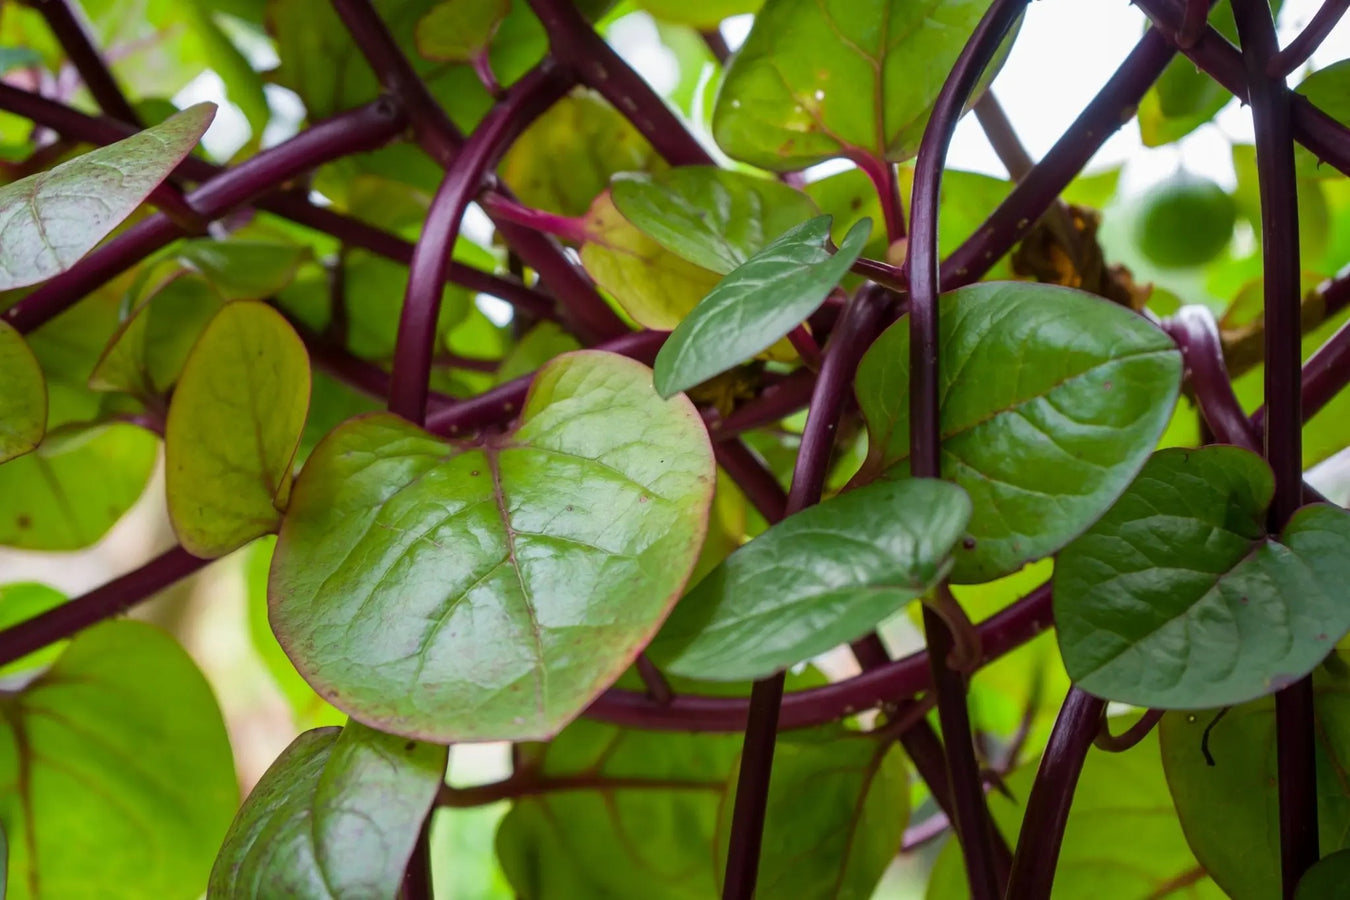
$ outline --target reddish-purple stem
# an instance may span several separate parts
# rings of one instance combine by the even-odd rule
[[[1271,530],[1280,530],[1303,502],[1301,432],[1301,355],[1299,247],[1296,180],[1289,91],[1282,77],[1266,74],[1278,47],[1272,14],[1266,0],[1234,0],[1232,5],[1247,69],[1249,96],[1254,125],[1261,213],[1265,308],[1265,454],[1275,477],[1275,496],[1270,509]],[[1319,859],[1316,762],[1312,680],[1309,676],[1276,694],[1276,739],[1278,768],[1282,882],[1285,898],[1292,900],[1302,875]]]
[[[138,128],[143,127],[143,122],[117,84],[103,57],[94,44],[81,10],[69,0],[40,0],[33,5],[44,18],[53,35],[61,45],[97,104],[106,114]]]
[[[477,199],[481,207],[495,220],[504,221],[539,232],[550,234],[572,244],[579,245],[586,241],[586,226],[582,219],[552,213],[523,205],[495,191],[486,191]]]
[[[861,152],[851,156],[852,161],[871,180],[880,202],[888,245],[906,237],[906,229],[903,203],[895,168],[889,161]]]
[[[1061,710],[1040,763],[1026,806],[1008,885],[1007,897],[1019,900],[1049,900],[1063,836],[1075,789],[1087,754],[1099,729],[1105,702],[1074,687],[1070,691]]]
[[[1288,46],[1274,54],[1269,60],[1266,71],[1271,77],[1284,78],[1308,60],[1335,27],[1350,6],[1350,0],[1324,0],[1312,18]]]
[[[910,449],[912,473],[917,477],[940,477],[938,258],[938,223],[941,177],[948,149],[958,121],[982,75],[1029,0],[994,0],[964,47],[940,91],[923,136],[915,165],[908,261],[910,316]],[[924,606],[924,622],[952,786],[954,824],[965,855],[968,880],[973,900],[996,900],[1002,893],[995,865],[990,822],[971,733],[964,675],[948,668],[948,659],[955,642],[946,624],[929,606]]]
[[[261,153],[187,194],[187,201],[195,212],[207,220],[214,220],[280,184],[333,159],[380,146],[403,127],[402,116],[390,102],[381,99],[312,126],[286,142]],[[31,331],[73,305],[89,293],[181,235],[180,229],[166,214],[159,213],[140,222],[115,239],[100,246],[72,268],[51,279],[4,313],[4,319],[21,332]]]
[[[741,440],[733,439],[715,441],[713,447],[717,463],[740,489],[754,508],[771,524],[783,519],[787,499],[786,492],[773,474],[765,465]]]
[[[450,256],[465,212],[486,175],[513,139],[570,88],[570,80],[546,61],[517,82],[475,129],[444,179],[433,200],[411,261],[407,288],[399,324],[394,367],[390,382],[389,410],[418,425],[425,422],[428,382],[437,333],[435,327]]]
[[[1142,741],[1157,725],[1165,714],[1165,710],[1147,709],[1139,719],[1119,735],[1111,734],[1108,719],[1103,716],[1097,735],[1093,740],[1094,746],[1106,752],[1117,753],[1128,751]]]
[[[780,716],[780,730],[811,728],[933,689],[932,673],[925,650],[883,666],[835,683],[785,695]],[[681,695],[666,707],[653,703],[644,693],[611,688],[591,705],[585,716],[625,727],[653,730],[718,732],[739,732],[745,728],[748,705],[746,699]],[[1015,649],[1052,626],[1051,587],[1047,583],[975,627],[980,636],[982,667]]]
[[[4,666],[53,643],[69,638],[82,630],[126,611],[183,578],[187,577],[207,565],[210,561],[193,556],[180,547],[175,547],[136,569],[107,583],[92,591],[24,621],[0,631],[0,666]]]
[[[1256,452],[1260,451],[1260,437],[1243,412],[1232,387],[1224,361],[1220,336],[1213,314],[1205,307],[1192,305],[1184,307],[1171,319],[1164,322],[1163,327],[1177,342],[1183,352],[1183,361],[1203,417],[1213,433],[1220,442],[1236,445]]]
[[[1206,27],[1209,12],[1215,0],[1184,0],[1185,4],[1182,23],[1177,35],[1177,45],[1183,48],[1193,47]]]
[[[553,56],[561,63],[575,70],[581,82],[596,91],[624,115],[666,161],[675,166],[714,165],[713,160],[676,115],[653,90],[586,21],[571,0],[527,0],[548,34]]]
[[[843,315],[828,344],[812,398],[784,512],[787,517],[818,502],[821,498],[833,448],[838,420],[860,358],[875,337],[889,305],[885,289],[872,285],[861,289]],[[782,673],[755,682],[751,694],[732,819],[723,900],[751,900],[755,892],[767,800],[785,678]]]

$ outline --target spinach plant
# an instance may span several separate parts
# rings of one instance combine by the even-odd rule
[[[0,544],[54,553],[89,547],[128,512],[160,460],[176,547],[81,597],[23,581],[0,586],[0,805],[6,898],[251,898],[869,898],[899,855],[933,898],[1342,897],[1350,859],[1350,671],[1338,647],[1350,628],[1350,516],[1304,477],[1350,444],[1350,279],[1334,277],[1350,256],[1350,70],[1344,62],[1295,76],[1350,3],[1328,0],[1285,48],[1263,0],[1135,0],[1150,21],[1132,52],[1049,153],[1032,161],[990,88],[1018,33],[1028,0],[347,0],[35,1],[0,8]],[[178,642],[122,613],[224,556],[253,584],[253,641],[305,728],[240,802],[229,740],[209,685]],[[1133,116],[1147,144],[1171,144],[1210,121],[1232,95],[1250,107],[1256,144],[1234,146],[1235,192],[1178,177],[1129,236],[1113,173],[1080,175],[1105,140]],[[616,53],[609,27],[635,10],[654,18],[680,77],[661,95]],[[217,75],[241,140],[226,153],[197,150],[217,108],[168,102],[205,67]],[[1008,170],[1007,182],[946,167],[957,121],[971,109]],[[512,772],[495,783],[447,781],[447,759],[472,742],[510,742]],[[440,839],[480,806],[505,812],[477,854]],[[748,12],[754,23],[733,55],[718,25]],[[470,890],[458,871],[500,872]]]

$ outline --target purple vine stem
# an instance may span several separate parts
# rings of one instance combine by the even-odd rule
[[[571,0],[528,0],[530,6],[543,25],[554,57],[562,64],[574,70],[582,83],[596,91],[625,116],[667,162],[674,166],[713,165],[713,160],[680,120],[651,88],[586,21]]]
[[[186,195],[191,208],[205,220],[213,220],[251,200],[263,192],[321,164],[349,154],[378,147],[395,135],[403,126],[402,116],[389,101],[379,100],[316,124],[285,143],[260,153]],[[181,229],[165,213],[158,213],[133,226],[119,236],[97,248],[75,266],[43,284],[4,313],[3,318],[21,332],[29,332],[58,315],[97,288],[181,235]]]
[[[1117,753],[1128,751],[1142,741],[1159,723],[1165,714],[1165,710],[1155,709],[1147,709],[1139,719],[1118,736],[1110,733],[1108,721],[1104,716],[1093,742],[1094,746],[1106,752]]]
[[[1232,4],[1247,70],[1249,98],[1254,123],[1261,210],[1265,306],[1265,452],[1275,477],[1275,495],[1270,512],[1272,530],[1281,529],[1302,503],[1300,303],[1297,201],[1290,95],[1283,78],[1266,74],[1278,47],[1272,14],[1265,0],[1235,0]],[[1311,677],[1305,678],[1275,695],[1282,881],[1285,898],[1292,900],[1302,874],[1319,859],[1313,693]]]
[[[211,560],[199,559],[180,547],[175,547],[129,573],[119,577],[80,597],[71,600],[22,622],[0,631],[0,666],[5,666],[37,650],[69,637],[86,628],[124,612],[207,565]]]
[[[787,517],[821,500],[839,417],[857,365],[887,312],[887,291],[871,284],[861,289],[847,308],[828,344],[812,397],[784,513]],[[723,900],[750,900],[754,896],[777,730],[786,677],[781,673],[755,682],[750,696],[731,827]]]
[[[1350,0],[1324,0],[1310,21],[1288,46],[1274,54],[1269,60],[1266,70],[1269,76],[1283,79],[1308,60],[1334,28],[1350,6]]]
[[[545,110],[570,89],[571,80],[546,61],[519,80],[481,122],[461,150],[434,197],[413,254],[397,337],[395,362],[390,384],[389,410],[420,426],[425,421],[429,378],[436,337],[435,327],[450,254],[458,235],[463,215],[491,167],[514,139]]]
[[[754,508],[771,524],[784,518],[787,501],[787,495],[775,476],[757,456],[740,440],[714,442],[713,447],[717,463],[734,481]]]
[[[1232,387],[1224,361],[1219,331],[1212,312],[1204,307],[1192,305],[1184,307],[1173,317],[1163,323],[1163,327],[1181,348],[1188,377],[1204,420],[1219,441],[1259,452],[1260,447],[1259,433],[1244,414]]]
[[[1058,858],[1075,788],[1087,754],[1100,727],[1105,702],[1074,687],[1069,692],[1058,716],[1027,801],[1006,896],[1020,900],[1049,900]]]
[[[1208,15],[1215,0],[1185,0],[1182,23],[1177,35],[1177,44],[1181,47],[1192,47],[1199,38],[1207,24]]]
[[[346,244],[407,265],[412,257],[413,243],[334,210],[317,207],[301,194],[275,190],[258,198],[253,205],[318,231],[334,236]],[[0,108],[48,127],[67,138],[97,145],[111,144],[134,133],[136,129],[123,123],[92,117],[64,105],[0,82]],[[469,289],[496,296],[531,315],[557,320],[558,316],[553,300],[512,278],[495,275],[452,261],[448,273],[448,280]],[[205,183],[228,170],[196,157],[188,156],[175,171],[175,178]]]
[[[1115,73],[1040,162],[1030,169],[988,219],[942,263],[941,286],[947,290],[977,281],[1027,233],[1107,139],[1119,129],[1177,52],[1157,30],[1148,30]]]
[[[98,106],[108,115],[137,127],[143,127],[143,122],[120,89],[93,41],[80,9],[68,0],[41,0],[33,5],[43,17],[52,33],[65,51]]]
[[[1293,137],[1321,160],[1350,176],[1350,131],[1300,95],[1293,95],[1289,101]],[[1248,101],[1247,84],[1247,71],[1240,53],[1218,32],[1207,26],[1194,45],[1183,49],[1184,53],[1201,69],[1241,100]],[[1135,4],[1166,34],[1175,36],[1181,24],[1182,13],[1177,0],[1133,0]]]
[[[817,726],[932,689],[933,683],[927,651],[921,651],[849,679],[784,695],[780,719],[780,730],[793,730]],[[715,732],[739,732],[745,728],[749,703],[743,698],[679,695],[668,707],[655,704],[641,691],[610,689],[591,705],[585,716],[625,727],[655,730]],[[980,665],[984,665],[1017,648],[1052,626],[1051,594],[1048,582],[978,625],[982,651]]]
[[[335,5],[366,60],[383,86],[408,106],[418,140],[423,149],[446,170],[454,170],[465,140],[426,87],[368,0],[335,0]],[[507,245],[535,270],[568,309],[575,329],[588,339],[606,339],[618,336],[629,330],[597,293],[593,284],[549,237],[508,222],[493,220]],[[497,107],[501,105],[502,97],[497,97]]]
[[[908,266],[910,313],[910,452],[912,473],[917,477],[940,477],[939,367],[939,273],[937,232],[942,168],[958,121],[979,80],[1029,0],[994,0],[959,56],[940,91],[921,142],[914,170]],[[943,619],[925,605],[923,619],[943,732],[952,793],[955,831],[964,851],[971,895],[974,900],[994,900],[1002,895],[994,860],[991,825],[975,755],[966,700],[965,676],[948,668],[947,660],[956,642]]]

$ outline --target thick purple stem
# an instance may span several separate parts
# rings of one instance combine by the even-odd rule
[[[933,689],[932,673],[927,652],[922,651],[846,680],[784,696],[779,730],[811,728]],[[654,730],[716,732],[738,732],[745,728],[748,706],[746,699],[681,695],[668,706],[655,705],[643,692],[609,689],[586,712],[587,717],[626,727]],[[1052,626],[1051,589],[1047,583],[980,624],[981,667],[1014,650]]]
[[[736,484],[756,510],[771,524],[783,519],[788,497],[775,476],[753,452],[739,439],[715,441],[713,447],[717,463]]]
[[[1103,716],[1097,735],[1093,740],[1094,746],[1106,752],[1117,753],[1128,751],[1138,744],[1157,726],[1165,714],[1165,710],[1155,709],[1147,709],[1139,719],[1118,736],[1110,732],[1108,720]]]
[[[1284,78],[1308,60],[1335,27],[1350,6],[1350,0],[1324,0],[1313,17],[1289,45],[1272,56],[1267,65],[1267,73],[1274,78]]]
[[[570,80],[546,62],[517,82],[481,122],[446,175],[433,200],[411,261],[408,284],[398,330],[395,362],[390,385],[389,410],[419,425],[425,421],[429,378],[436,337],[435,325],[450,257],[466,208],[480,188],[486,174],[517,135],[570,88]]]
[[[321,122],[286,142],[261,153],[194,190],[186,198],[192,209],[205,220],[215,219],[283,183],[330,160],[382,145],[402,127],[403,117],[389,101],[380,100]],[[140,222],[115,239],[97,248],[72,268],[51,279],[3,314],[6,321],[21,332],[29,332],[67,309],[95,289],[181,235],[181,229],[163,212]]]
[[[1112,77],[1045,156],[1025,176],[978,230],[957,248],[942,265],[942,287],[947,290],[977,281],[1030,230],[1106,140],[1121,126],[1176,53],[1163,35],[1152,29],[1146,33]]]
[[[586,241],[586,229],[584,221],[578,218],[560,215],[523,205],[495,191],[486,191],[479,199],[479,204],[494,220],[508,222],[533,231],[549,234],[573,244],[580,245]]]
[[[863,353],[875,337],[889,305],[885,289],[869,285],[860,290],[846,310],[828,344],[813,394],[784,512],[787,517],[820,501],[834,444],[838,420],[855,371]],[[784,675],[780,673],[754,683],[750,699],[729,842],[727,870],[723,888],[723,900],[751,900],[754,895],[777,730],[784,689]]]
[[[1163,323],[1164,329],[1176,340],[1182,351],[1184,364],[1203,417],[1218,441],[1260,452],[1260,437],[1243,412],[1231,384],[1225,364],[1219,332],[1213,314],[1205,307],[1191,305],[1182,308],[1173,318]]]
[[[676,115],[640,76],[594,30],[570,0],[527,0],[548,33],[552,55],[561,63],[575,70],[582,83],[595,90],[624,115],[666,160],[673,166],[714,165],[713,160]]]
[[[53,643],[69,638],[82,630],[126,611],[174,583],[206,566],[210,561],[193,556],[180,547],[175,547],[134,570],[86,594],[22,622],[0,631],[0,666],[4,666]]]
[[[120,88],[93,41],[81,11],[68,0],[40,0],[33,4],[45,20],[53,35],[61,45],[97,104],[106,114],[136,127],[144,127],[142,121]]]
[[[994,0],[972,35],[946,79],[924,133],[915,165],[908,261],[910,316],[910,447],[912,471],[916,477],[940,477],[938,259],[937,230],[942,169],[958,121],[979,80],[1029,0]],[[948,658],[955,644],[947,624],[929,607],[924,607],[924,622],[952,788],[954,824],[965,855],[970,891],[974,900],[994,900],[1002,894],[994,861],[991,826],[971,734],[964,675],[948,668]]]
[[[1233,0],[1233,10],[1247,68],[1249,96],[1254,121],[1261,213],[1265,308],[1265,452],[1275,477],[1275,495],[1270,512],[1272,530],[1281,529],[1303,502],[1301,454],[1301,347],[1298,215],[1290,94],[1282,76],[1266,75],[1278,47],[1271,11],[1265,0]],[[1276,718],[1282,877],[1285,898],[1292,900],[1300,877],[1319,859],[1313,692],[1311,676],[1276,694]]]
[[[1071,689],[1060,712],[1040,764],[1027,802],[1008,886],[1007,897],[1019,900],[1047,900],[1050,896],[1059,854],[1075,788],[1087,754],[1099,729],[1105,702],[1076,688]]]

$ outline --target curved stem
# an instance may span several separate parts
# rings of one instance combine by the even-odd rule
[[[1163,327],[1180,346],[1188,375],[1204,420],[1220,442],[1236,445],[1260,453],[1260,435],[1246,417],[1234,392],[1225,365],[1220,336],[1212,312],[1205,307],[1190,305],[1179,310],[1175,316],[1163,323]]]
[[[521,79],[481,122],[446,175],[433,200],[413,254],[398,331],[395,362],[390,384],[389,410],[420,426],[425,421],[429,378],[436,337],[436,323],[450,254],[458,235],[465,210],[481,186],[485,175],[516,136],[569,89],[571,81],[545,62]]]
[[[888,246],[904,238],[907,234],[904,215],[904,208],[895,167],[889,161],[864,153],[860,153],[850,158],[871,181],[877,194],[882,211]]]
[[[910,314],[910,450],[912,473],[917,477],[940,477],[939,395],[938,224],[941,177],[946,155],[958,121],[979,80],[1027,4],[1027,0],[994,0],[965,46],[943,85],[924,133],[915,165],[908,263]],[[925,605],[923,615],[952,788],[955,828],[964,852],[971,894],[974,900],[991,900],[1001,895],[985,799],[971,733],[964,675],[949,668],[947,661],[953,649],[953,635],[937,613]]]
[[[317,124],[293,138],[255,156],[202,185],[187,196],[188,204],[204,219],[213,220],[306,171],[337,158],[380,146],[403,127],[402,115],[387,100],[379,100]],[[52,278],[4,313],[4,318],[20,332],[31,331],[78,302],[81,298],[181,235],[181,230],[166,214],[159,213],[136,224],[121,235],[95,249],[74,267]]]
[[[1033,167],[976,232],[962,244],[942,263],[942,289],[950,289],[977,281],[1023,237],[1052,204],[1108,138],[1120,128],[1177,52],[1158,30],[1148,30],[1116,72],[1040,162]]]
[[[1274,54],[1269,60],[1265,71],[1272,77],[1284,78],[1308,60],[1335,27],[1350,6],[1350,0],[1324,0],[1310,21],[1288,46]]]
[[[1108,719],[1103,715],[1097,735],[1093,740],[1094,746],[1106,752],[1118,753],[1127,751],[1135,746],[1147,736],[1161,720],[1166,711],[1157,709],[1147,709],[1141,717],[1120,735],[1113,735],[1110,731]]]
[[[1087,754],[1098,731],[1105,702],[1076,688],[1071,688],[1057,719],[1028,798],[1012,866],[1006,897],[1018,900],[1049,900],[1057,862],[1075,788]]]
[[[61,640],[67,639],[84,629],[122,613],[209,564],[211,560],[196,558],[180,547],[175,547],[136,569],[88,593],[24,621],[0,631],[0,666],[5,666],[35,651]]]
[[[1275,495],[1270,511],[1272,531],[1282,528],[1302,503],[1301,427],[1300,302],[1297,200],[1290,95],[1283,79],[1266,74],[1278,47],[1272,14],[1265,0],[1235,0],[1232,4],[1247,70],[1250,101],[1255,130],[1262,231],[1265,307],[1265,452],[1275,477]],[[1313,694],[1310,676],[1276,694],[1276,737],[1278,766],[1282,880],[1285,898],[1292,898],[1303,873],[1319,859]]]
[[[716,441],[713,446],[717,463],[736,484],[754,508],[771,524],[783,519],[787,501],[787,495],[775,476],[742,441],[735,439]]]
[[[530,6],[543,25],[554,57],[560,62],[574,69],[582,83],[593,89],[625,116],[663,158],[673,166],[714,165],[713,160],[676,115],[652,89],[585,20],[581,13],[570,0],[528,0]]]
[[[814,390],[784,512],[786,517],[818,502],[823,491],[839,417],[860,358],[875,337],[888,305],[884,289],[871,284],[861,289],[845,311],[830,340]],[[784,686],[783,673],[755,682],[750,698],[729,842],[727,870],[723,888],[723,900],[750,900],[754,895],[775,744]]]
[[[785,695],[782,707],[779,730],[809,728],[824,724],[933,689],[933,680],[927,652],[922,651],[840,682]],[[610,688],[586,710],[586,717],[626,727],[654,730],[717,732],[739,732],[745,727],[748,705],[746,699],[680,695],[668,706],[655,705],[644,693]],[[1050,584],[1046,584],[978,625],[982,650],[981,665],[987,665],[1052,627]]]

